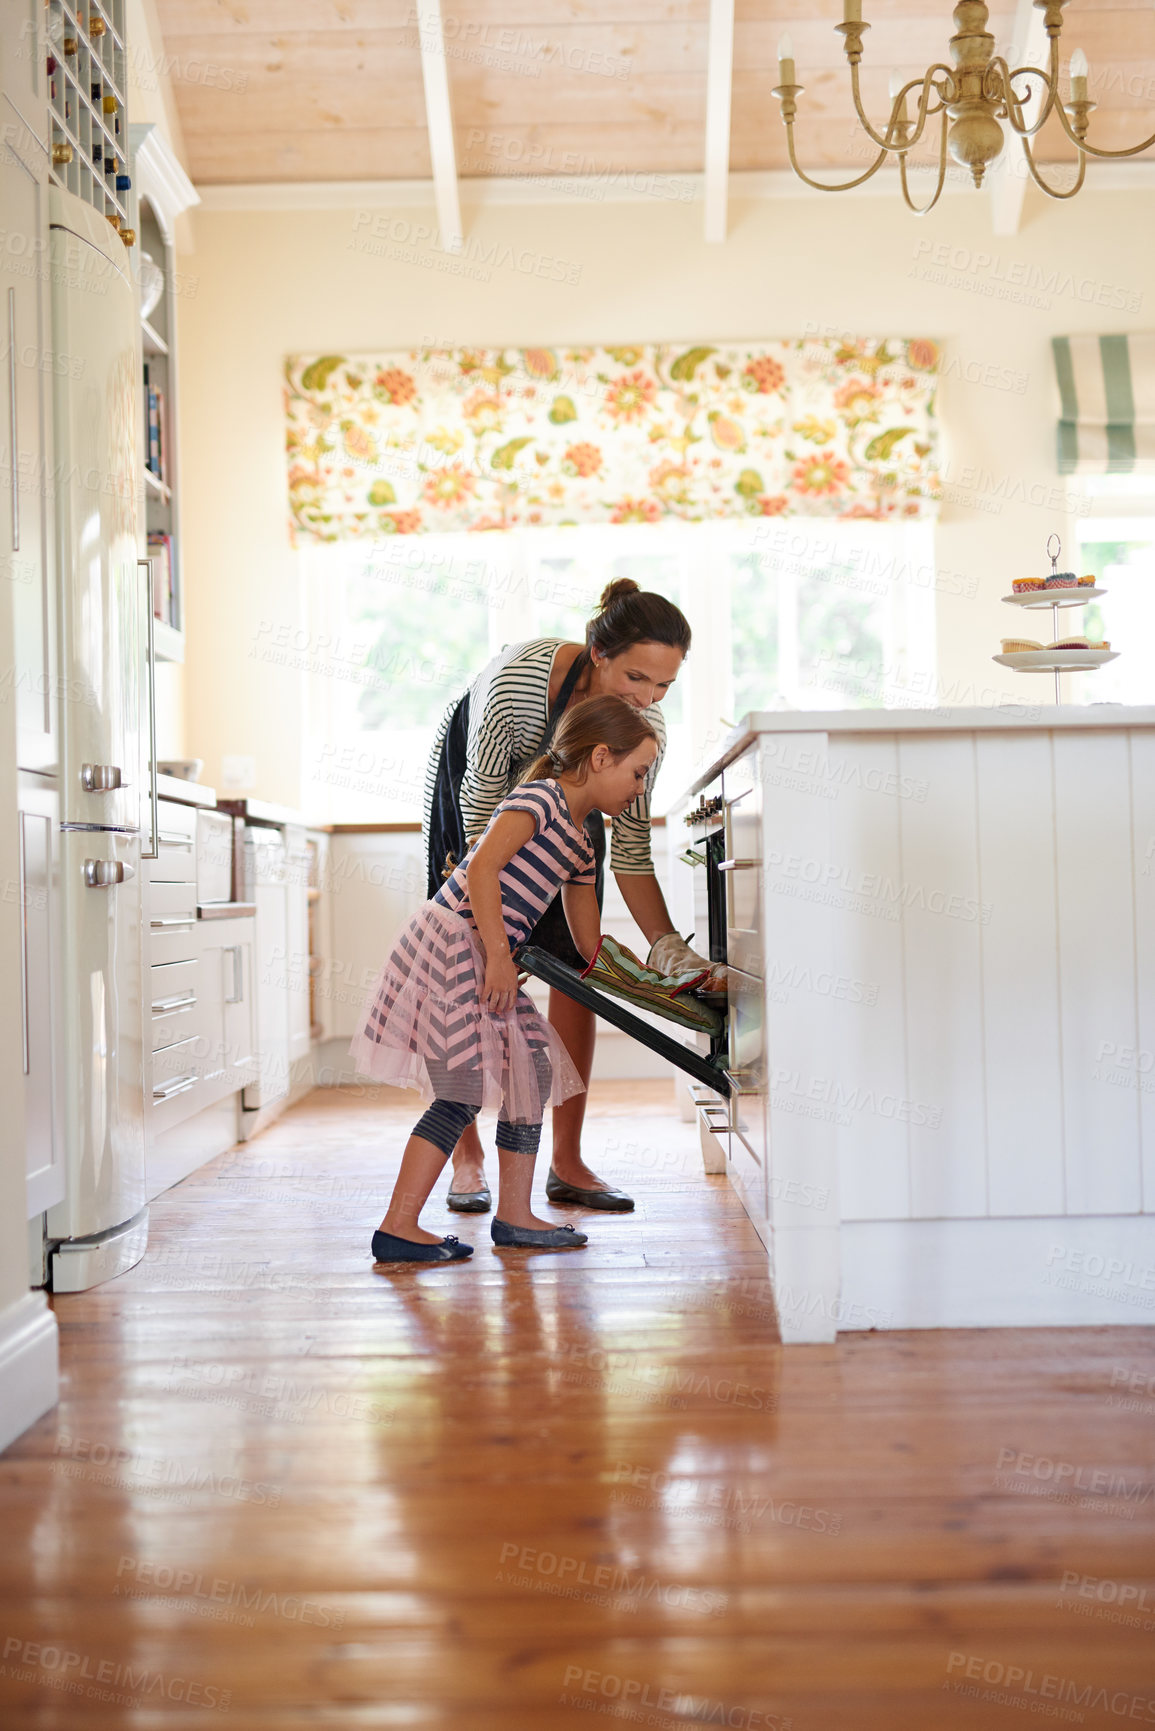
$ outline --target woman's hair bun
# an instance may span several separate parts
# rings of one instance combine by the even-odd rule
[[[627,596],[640,592],[640,586],[634,579],[622,577],[614,580],[607,584],[601,595],[598,606],[599,613],[604,613],[615,603]]]

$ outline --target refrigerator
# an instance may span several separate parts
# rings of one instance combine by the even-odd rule
[[[148,716],[152,716],[151,605],[147,569],[138,558],[140,451],[137,299],[127,250],[107,221],[75,196],[55,187],[49,191],[49,265],[53,351],[69,360],[54,372],[53,392],[57,621],[57,869],[58,1001],[53,1019],[65,1195],[44,1216],[53,1290],[81,1291],[130,1267],[143,1255],[147,1240],[142,846],[153,845]]]

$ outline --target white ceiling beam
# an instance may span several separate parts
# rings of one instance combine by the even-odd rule
[[[1021,140],[1006,121],[1004,127],[1006,142],[1002,155],[989,171],[992,231],[997,235],[1008,236],[1018,233],[1029,175]],[[1049,40],[1046,34],[1043,11],[1030,0],[1018,0],[1011,37],[1011,52],[1007,56],[1009,66],[1034,65],[1046,72],[1049,62]],[[1032,94],[1031,101],[1024,109],[1024,115],[1032,124],[1040,111],[1042,85],[1036,78],[1027,81]]]
[[[416,0],[416,7],[434,194],[442,246],[448,253],[459,253],[464,245],[448,79],[446,46],[439,0]]]
[[[704,171],[705,239],[708,243],[723,243],[727,236],[734,23],[734,0],[710,0]]]

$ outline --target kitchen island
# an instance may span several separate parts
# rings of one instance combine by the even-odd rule
[[[729,1102],[697,1093],[706,1146],[715,1148],[764,1244],[784,1342],[829,1341],[842,1329],[1153,1323],[1155,1318],[1155,715],[1155,708],[1091,707],[760,713],[747,715],[668,821],[681,886],[675,918],[701,930],[712,891],[731,969]]]

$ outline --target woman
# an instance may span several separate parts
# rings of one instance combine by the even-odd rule
[[[613,823],[610,864],[627,906],[650,946],[649,964],[664,972],[709,965],[676,934],[651,862],[650,792],[664,752],[665,731],[658,706],[671,688],[691,644],[690,628],[680,610],[658,593],[641,591],[633,580],[620,579],[608,585],[587,628],[585,646],[552,638],[514,644],[493,659],[442,719],[427,774],[424,829],[431,898],[515,784],[524,766],[545,750],[568,703],[585,698],[617,694],[645,713],[660,746],[644,791]],[[606,1184],[583,1163],[580,1144],[587,1096],[583,1091],[552,1110],[553,1156],[546,1188],[549,1200],[611,1211],[632,1211],[633,1199]],[[587,1086],[592,1069],[596,1024],[593,1013],[558,991],[550,990],[548,1016]],[[461,1212],[486,1212],[490,1206],[477,1127],[469,1126],[455,1148],[449,1206]],[[574,947],[557,897],[527,939],[580,971],[585,964]],[[595,852],[598,906],[602,906],[606,847],[604,819],[592,812],[585,825]]]

